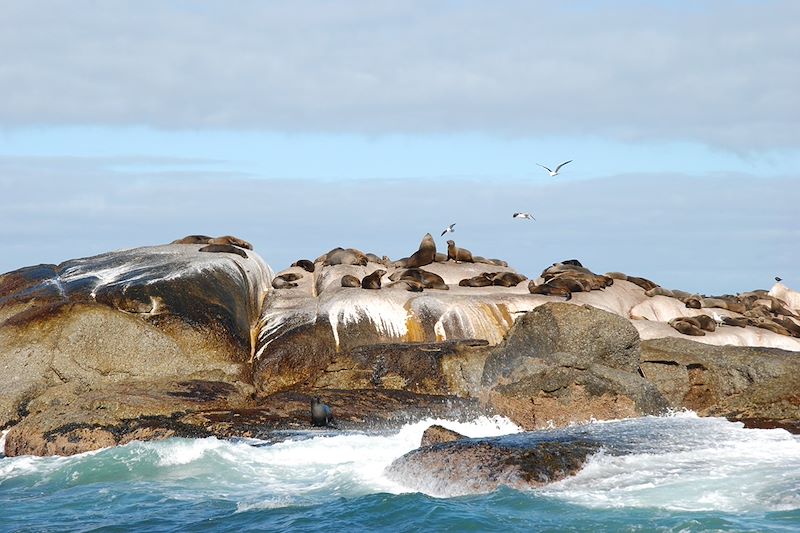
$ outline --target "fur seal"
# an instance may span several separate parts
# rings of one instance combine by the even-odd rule
[[[362,279],[361,284],[362,289],[381,289],[381,278],[387,271],[380,269],[378,269],[373,272]]]
[[[366,266],[368,259],[366,255],[359,250],[352,248],[344,249],[340,247],[337,247],[328,252],[324,257],[324,266],[343,265],[351,265]]]
[[[342,276],[341,281],[341,287],[361,287],[361,281],[355,276],[348,274]]]
[[[236,254],[246,259],[248,257],[245,251],[239,247],[227,244],[209,244],[199,249],[200,252],[225,253],[231,253]]]
[[[493,278],[496,273],[483,273],[478,275],[470,278],[463,279],[459,281],[459,286],[466,287],[484,287],[493,285]]]
[[[427,233],[423,238],[417,251],[404,261],[402,266],[409,268],[425,266],[434,262],[436,255],[436,247],[435,242],[431,234]]]
[[[434,258],[434,262],[440,263],[444,263],[448,260],[447,254],[437,252]]]
[[[528,287],[530,294],[537,294],[555,296],[564,296],[566,301],[572,299],[572,292],[567,287],[551,285],[549,282],[541,285],[536,285],[535,280],[530,280]]]
[[[705,336],[705,332],[697,325],[693,321],[685,320],[686,316],[681,318],[673,319],[667,323],[676,330],[683,334],[693,336]]]
[[[299,284],[289,281],[279,276],[272,279],[272,287],[276,289],[287,289],[296,288]]]
[[[722,321],[724,325],[739,327],[745,327],[750,324],[748,318],[739,318],[726,316],[722,316]]]
[[[675,297],[673,291],[664,288],[659,286],[645,291],[645,295],[649,297],[660,296]]]
[[[174,241],[170,244],[208,244],[212,237],[203,235],[190,235]]]
[[[290,272],[288,273],[287,273],[276,276],[277,278],[281,278],[289,282],[296,281],[304,277],[303,276],[303,275],[299,273]]]
[[[462,248],[458,248],[453,240],[447,240],[448,248],[448,260],[452,259],[453,261],[458,262],[468,262],[473,263],[474,261],[471,253],[469,250]]]
[[[432,289],[449,290],[449,286],[444,281],[442,277],[437,274],[418,268],[411,268],[401,272],[399,280],[413,279],[421,283],[422,286],[426,289]]]
[[[208,244],[231,245],[250,250],[253,250],[253,245],[246,241],[233,236],[227,235],[213,238],[208,241]]]
[[[299,267],[303,269],[308,272],[313,273],[315,270],[315,265],[309,260],[305,259],[301,259],[290,265],[294,267]]]
[[[791,333],[792,337],[800,338],[800,326],[794,321],[788,318],[775,317],[773,321],[784,328]]]
[[[715,332],[717,324],[715,320],[710,316],[705,314],[701,314],[693,317],[699,324],[699,326],[702,330],[710,332]]]
[[[313,426],[318,427],[331,427],[337,429],[339,429],[335,421],[331,410],[329,406],[323,403],[319,397],[313,397],[311,401],[311,421]]]
[[[393,287],[402,288],[410,292],[423,292],[424,288],[425,288],[422,283],[415,279],[409,278],[404,278],[391,284],[389,287]]]
[[[512,272],[502,272],[495,274],[492,278],[492,284],[496,286],[509,287],[514,287],[523,281],[528,280],[527,276],[520,274]]]
[[[643,277],[631,276],[627,276],[627,281],[635,284],[640,287],[646,291],[654,288],[659,285],[654,282]]]

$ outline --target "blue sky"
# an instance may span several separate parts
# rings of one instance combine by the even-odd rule
[[[796,45],[800,4],[789,1],[606,2],[313,2],[68,2],[62,1],[0,2],[0,184],[5,192],[0,198],[0,271],[94,254],[117,248],[162,243],[189,233],[235,234],[248,239],[277,271],[299,257],[314,257],[340,244],[398,257],[412,252],[423,235],[457,221],[456,241],[477,253],[506,258],[523,273],[533,276],[554,261],[576,257],[597,271],[619,270],[651,278],[671,288],[717,293],[767,287],[775,274],[799,287],[800,115],[800,50]],[[555,179],[535,164],[550,166],[573,159]],[[518,223],[509,214],[532,210],[538,220]]]

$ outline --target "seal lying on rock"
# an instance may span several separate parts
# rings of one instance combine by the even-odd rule
[[[190,235],[183,238],[174,241],[170,244],[208,244],[212,237],[204,235]]]
[[[417,281],[426,289],[433,289],[448,290],[449,288],[442,277],[437,274],[415,267],[393,273],[389,278],[394,281],[411,279]]]
[[[567,287],[558,282],[557,278],[546,283],[537,286],[535,280],[530,280],[528,287],[530,294],[537,294],[555,296],[564,296],[566,301],[572,299],[572,291]]]
[[[494,275],[491,280],[494,286],[510,287],[514,287],[523,281],[528,280],[527,276],[520,274],[512,272],[501,272]]]
[[[355,276],[348,274],[342,276],[341,281],[341,287],[361,287],[361,281]]]
[[[230,235],[213,238],[208,241],[208,244],[215,245],[231,245],[250,250],[253,250],[253,246],[248,242],[244,240]]]
[[[248,257],[246,253],[239,247],[227,244],[209,244],[199,249],[200,252],[223,253],[231,253],[236,254],[246,259]]]
[[[317,259],[317,262],[322,261],[324,266],[341,265],[352,265],[365,266],[368,261],[367,255],[359,250],[352,248],[346,249],[339,247],[333,249],[323,256]]]
[[[705,333],[700,326],[699,322],[689,317],[679,317],[669,321],[668,324],[676,330],[685,335],[698,336],[704,336]]]
[[[459,281],[459,286],[466,287],[485,287],[493,285],[493,281],[494,273],[482,273],[478,275],[470,278],[463,279]]]
[[[315,269],[315,265],[310,260],[304,259],[300,259],[292,264],[291,266],[296,267],[302,268],[308,272],[313,273]]]

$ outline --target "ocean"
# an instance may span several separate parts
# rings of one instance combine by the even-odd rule
[[[69,457],[0,457],[0,531],[29,532],[96,531],[198,532],[313,531],[645,531],[800,531],[800,437],[779,429],[745,429],[742,424],[683,412],[667,416],[600,422],[527,434],[503,418],[480,418],[468,423],[428,419],[392,432],[369,434],[331,431],[288,433],[279,441],[200,439],[174,439],[130,444]],[[472,437],[537,438],[544,436],[591,438],[604,446],[577,475],[533,491],[503,489],[487,494],[460,496],[411,492],[383,475],[384,468],[394,459],[417,447],[423,431],[435,422]]]

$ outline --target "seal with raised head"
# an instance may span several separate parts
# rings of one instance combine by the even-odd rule
[[[335,421],[331,410],[329,406],[323,403],[319,397],[313,397],[311,401],[311,421],[313,426],[318,427],[331,427],[337,429],[339,428]]]
[[[378,269],[373,272],[362,279],[361,284],[362,289],[381,289],[381,278],[387,271],[380,269]]]
[[[361,287],[361,281],[355,276],[348,274],[344,274],[341,279],[341,287]]]
[[[246,259],[248,257],[245,251],[239,247],[227,244],[209,244],[199,249],[200,252],[223,253],[231,253],[236,254]]]
[[[250,250],[253,250],[253,246],[248,242],[244,240],[230,235],[225,235],[227,236],[222,236],[213,238],[208,241],[209,244],[230,245]]]
[[[423,238],[420,244],[419,249],[406,260],[402,263],[406,268],[419,267],[433,263],[436,257],[436,247],[435,242],[431,234],[427,233]]]
[[[458,262],[467,262],[474,263],[473,257],[470,251],[464,248],[458,248],[453,240],[447,240],[448,248],[448,260],[452,259],[453,261]]]

